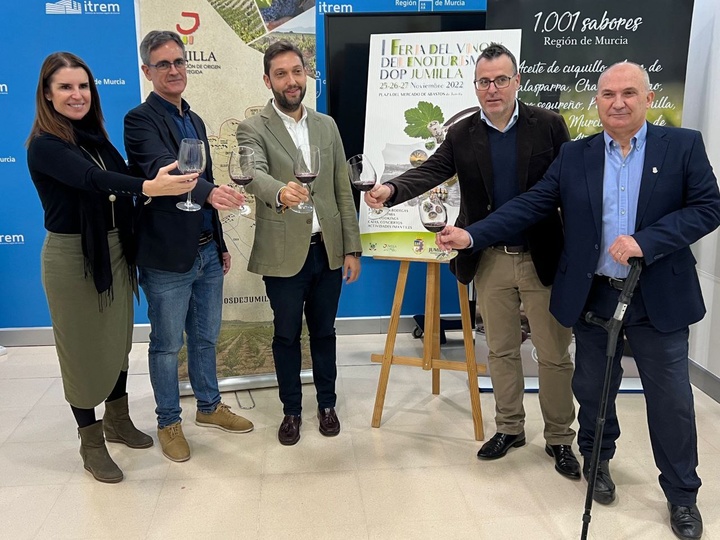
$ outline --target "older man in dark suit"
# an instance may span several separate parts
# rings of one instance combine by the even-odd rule
[[[690,245],[720,225],[720,193],[699,132],[685,129],[653,126],[645,118],[654,98],[647,72],[637,64],[625,62],[610,66],[598,79],[597,107],[605,132],[565,145],[545,176],[535,187],[486,220],[469,225],[466,230],[449,226],[437,237],[440,247],[476,250],[555,211],[559,203],[564,217],[565,245],[555,279],[550,310],[564,326],[574,326],[577,348],[573,389],[580,406],[578,443],[585,460],[584,473],[588,474],[605,367],[606,331],[585,321],[583,314],[588,311],[610,319],[618,303],[618,291],[628,273],[628,258],[642,257],[646,266],[620,332],[626,336],[634,354],[645,395],[650,436],[661,487],[668,502],[672,531],[682,539],[696,539],[702,536],[702,520],[695,501],[701,483],[696,471],[698,460],[694,406],[688,371],[688,326],[700,320],[706,312]],[[606,504],[615,500],[615,485],[608,469],[620,431],[614,402],[621,382],[622,338],[614,357],[610,394],[594,500]]]
[[[509,449],[525,445],[523,397],[524,383],[520,349],[521,344],[520,309],[522,303],[532,330],[532,340],[538,352],[540,403],[545,424],[545,451],[554,458],[556,470],[569,478],[580,479],[580,467],[571,447],[575,434],[570,426],[575,418],[571,387],[573,368],[568,349],[572,333],[557,322],[548,311],[550,290],[563,242],[560,216],[556,211],[534,226],[502,237],[481,252],[462,253],[450,263],[459,281],[466,284],[474,278],[489,351],[489,365],[496,405],[496,433],[478,452],[479,459],[496,459],[505,456]],[[570,136],[561,115],[519,102],[516,97],[520,82],[516,60],[508,49],[498,44],[490,44],[480,56],[475,67],[475,89],[482,110],[452,127],[437,151],[419,167],[408,171],[366,194],[365,201],[372,207],[389,206],[405,201],[426,191],[457,174],[461,191],[461,207],[456,226],[463,226],[484,218],[536,184]]]

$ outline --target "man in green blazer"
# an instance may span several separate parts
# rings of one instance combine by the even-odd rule
[[[283,445],[295,445],[300,437],[302,399],[300,337],[304,312],[309,332],[314,381],[317,392],[319,429],[324,436],[336,436],[341,428],[335,411],[336,349],[335,320],[343,279],[349,284],[359,278],[361,247],[356,212],[349,183],[343,146],[337,127],[332,118],[304,107],[302,103],[306,90],[306,73],[304,60],[299,48],[286,41],[279,41],[269,46],[264,56],[264,82],[274,97],[259,114],[242,122],[237,129],[237,144],[255,149],[256,173],[247,190],[257,198],[255,239],[248,265],[248,271],[262,275],[274,315],[273,355],[284,416],[277,436]],[[319,147],[320,161],[319,173],[308,189],[294,180],[294,159],[302,144]],[[296,213],[298,203],[312,200],[314,210],[308,213]]]

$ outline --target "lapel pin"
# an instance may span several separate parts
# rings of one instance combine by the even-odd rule
[[[653,174],[657,174],[658,172],[658,171],[657,167],[653,167],[652,170]]]

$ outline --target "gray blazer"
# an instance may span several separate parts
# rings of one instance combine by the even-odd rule
[[[246,190],[257,197],[255,238],[248,265],[249,272],[276,277],[291,277],[300,271],[307,257],[312,229],[312,214],[301,214],[291,211],[277,212],[276,199],[279,189],[294,178],[293,165],[296,147],[281,119],[269,101],[265,108],[258,114],[241,122],[237,130],[237,144],[252,147],[256,154],[256,178],[249,184]],[[337,126],[331,117],[306,108],[310,144],[320,147],[321,159],[319,175],[310,186],[312,199],[322,231],[330,269],[342,268],[345,254],[362,251],[356,212],[349,181],[344,150]]]

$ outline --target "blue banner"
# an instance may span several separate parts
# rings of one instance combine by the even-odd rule
[[[6,24],[4,39],[5,49],[12,52],[12,59],[0,73],[0,109],[3,119],[3,128],[0,132],[0,198],[3,202],[0,220],[0,328],[50,326],[50,320],[40,278],[40,252],[45,235],[41,204],[27,171],[25,143],[33,121],[35,92],[41,64],[48,54],[61,50],[73,52],[83,58],[93,71],[101,98],[109,134],[116,147],[122,152],[122,120],[125,113],[140,101],[140,93],[134,4],[133,0],[117,0],[112,3],[68,0],[51,1],[26,0],[5,3],[4,12]]]
[[[45,234],[41,204],[27,171],[25,143],[33,120],[35,92],[41,63],[48,54],[61,50],[73,52],[83,58],[93,71],[101,98],[108,131],[115,146],[123,153],[122,120],[126,112],[142,101],[138,65],[135,2],[131,0],[100,2],[90,0],[26,1],[6,2],[4,14],[10,30],[5,33],[6,50],[13,51],[13,63],[0,72],[0,111],[3,115],[3,128],[0,132],[0,197],[4,204],[0,216],[0,328],[26,328],[51,326],[40,277],[40,253]],[[317,64],[317,109],[326,112],[324,18],[326,14],[374,13],[411,17],[417,13],[430,12],[485,11],[486,0],[352,0],[344,3],[316,2]],[[363,276],[358,284],[344,292],[339,311],[339,317],[388,315],[390,308],[395,263],[365,259]],[[377,298],[375,302],[367,302],[367,290],[376,291],[379,283],[388,288],[388,298]],[[409,313],[421,311],[423,301],[410,297],[405,306]],[[452,293],[443,304],[443,312],[458,311]],[[145,301],[136,310],[136,322],[147,322]],[[411,284],[423,287],[423,277],[415,268],[411,273]],[[454,287],[453,277],[447,272],[444,281]]]

